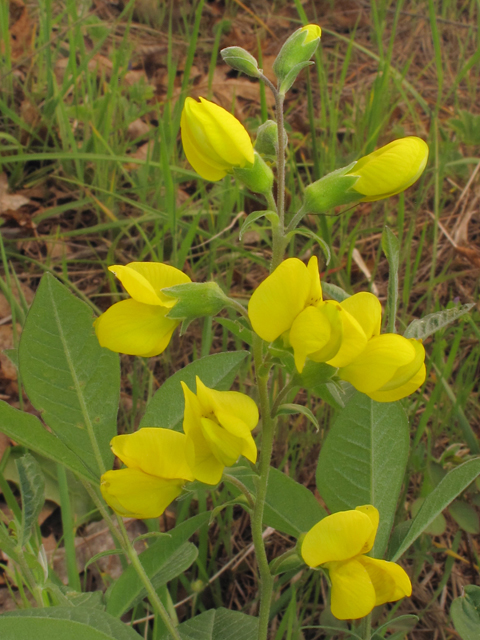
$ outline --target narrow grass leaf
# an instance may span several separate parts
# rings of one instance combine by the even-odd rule
[[[398,239],[389,227],[385,226],[382,236],[382,248],[387,258],[389,265],[388,293],[387,300],[388,331],[394,333],[396,332],[395,324],[398,304],[398,276],[399,266],[400,244]]]
[[[353,509],[360,505],[371,504],[380,511],[380,522],[373,550],[375,557],[382,557],[385,551],[392,526],[398,498],[401,488],[408,458],[409,446],[409,425],[404,411],[400,403],[379,403],[372,400],[365,395],[357,392],[339,414],[328,434],[320,453],[317,470],[317,486],[322,497],[332,512]]]

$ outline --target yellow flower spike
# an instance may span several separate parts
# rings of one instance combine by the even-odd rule
[[[134,262],[124,266],[116,265],[109,268],[119,279],[131,297],[113,305],[95,321],[94,325],[96,334],[101,346],[117,352],[146,357],[151,357],[162,353],[166,348],[179,321],[165,317],[176,301],[162,293],[162,289],[179,284],[190,282],[190,278],[178,269],[161,263]]]
[[[384,334],[372,338],[362,353],[354,360],[339,370],[339,377],[349,382],[358,390],[379,402],[391,402],[405,397],[419,388],[425,379],[425,352],[422,343],[414,339],[408,339],[395,334]]]
[[[132,434],[117,436],[111,442],[112,451],[128,468],[108,471],[101,477],[101,491],[105,500],[113,510],[125,517],[144,518],[152,518],[160,516],[171,502],[180,494],[185,483],[194,479],[186,458],[186,436],[168,429],[144,428]]]
[[[328,516],[315,525],[305,536],[302,543],[301,554],[306,564],[314,568],[320,566],[328,570],[331,582],[331,608],[333,615],[339,619],[356,619],[368,615],[375,606],[388,602],[393,602],[411,594],[411,583],[405,571],[397,564],[364,556],[373,546],[379,520],[378,510],[371,505],[364,505],[352,510],[340,512]]]
[[[220,106],[203,98],[199,102],[187,96],[181,118],[181,132],[182,142],[187,159],[198,174],[206,180],[217,181],[221,179],[235,168],[247,168],[252,166],[254,162],[254,150],[249,134],[241,123],[231,114]]]
[[[186,456],[194,477],[198,480],[207,484],[216,484],[220,481],[224,467],[233,465],[241,455],[256,463],[257,449],[251,433],[259,420],[258,409],[254,401],[243,393],[229,391],[217,391],[209,388],[196,377],[197,394],[193,393],[183,381],[182,383],[185,399],[185,407],[183,427],[187,438],[186,449]]]
[[[361,158],[345,176],[355,176],[359,178],[351,189],[352,192],[356,192],[364,196],[361,201],[368,202],[379,200],[398,194],[414,184],[423,172],[427,163],[429,152],[428,146],[421,138],[410,136],[392,142]]]

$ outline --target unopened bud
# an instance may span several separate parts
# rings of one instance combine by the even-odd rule
[[[303,207],[306,213],[323,213],[337,206],[358,202],[362,199],[361,195],[354,191],[350,191],[358,179],[356,176],[344,175],[354,166],[355,162],[325,176],[307,187],[304,193],[304,202]]]
[[[321,35],[321,29],[318,25],[310,24],[297,30],[287,39],[279,53],[273,65],[273,71],[281,84],[292,70],[297,66],[295,78],[291,79],[290,86],[300,71],[311,58],[317,49]]]
[[[222,49],[220,53],[225,63],[231,67],[244,73],[249,76],[258,78],[262,75],[258,67],[258,62],[251,54],[242,48],[237,46],[233,46]]]
[[[255,144],[255,150],[262,155],[272,156],[276,156],[278,145],[278,128],[277,123],[271,120],[266,120],[258,129]],[[284,146],[286,147],[288,139],[284,128]]]
[[[240,180],[251,192],[264,194],[271,193],[274,179],[273,172],[257,152],[255,150],[254,157],[254,163],[252,168],[236,169],[233,172],[236,178]]]

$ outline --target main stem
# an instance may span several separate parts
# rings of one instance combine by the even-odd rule
[[[256,491],[255,506],[253,511],[251,524],[252,528],[252,534],[259,574],[260,607],[259,618],[258,640],[267,640],[270,610],[273,590],[273,577],[270,571],[262,535],[263,529],[263,519],[268,483],[271,457],[272,453],[275,422],[271,416],[270,405],[268,393],[268,374],[262,374],[262,341],[260,337],[254,334],[254,342],[253,347],[262,421],[262,442],[259,465],[259,475],[256,485]]]
[[[284,121],[283,109],[284,99],[284,95],[278,92],[275,92],[277,127],[277,212],[279,220],[278,226],[274,227],[272,231],[273,253],[272,257],[271,272],[282,262],[285,248],[285,151]]]

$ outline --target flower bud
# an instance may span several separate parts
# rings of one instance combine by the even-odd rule
[[[281,83],[294,68],[298,65],[302,65],[298,70],[298,72],[303,68],[303,63],[309,61],[317,49],[321,35],[321,29],[318,25],[310,24],[297,30],[287,39],[279,53],[273,65],[273,70],[276,76]]]
[[[262,155],[272,156],[276,156],[278,144],[278,128],[277,123],[271,120],[267,120],[257,129],[257,137],[255,143],[255,150]],[[284,128],[284,141],[286,147],[288,139],[286,132]]]
[[[233,46],[222,49],[220,53],[225,63],[234,69],[242,72],[249,76],[257,78],[261,76],[260,70],[258,68],[258,61],[248,52],[241,47]]]
[[[267,194],[271,192],[274,179],[272,170],[269,167],[256,151],[254,154],[254,164],[252,168],[236,169],[233,172],[236,178],[240,180],[248,189],[255,193]]]
[[[310,185],[305,189],[304,196],[304,208],[306,213],[323,213],[337,206],[361,201],[361,195],[351,190],[357,181],[356,177],[344,174],[355,165],[352,164],[328,174]]]
[[[351,191],[361,194],[363,203],[383,199],[398,194],[412,185],[420,176],[424,170],[428,159],[429,151],[428,145],[420,138],[413,136],[409,136],[392,142],[378,149],[357,161],[353,167],[344,176],[358,177]]]
[[[188,97],[185,102],[181,118],[181,136],[186,157],[194,169],[205,179],[212,181],[218,181],[235,168],[252,167],[254,160],[253,146],[248,133],[242,124],[231,114],[221,107],[201,97],[200,102]]]
[[[212,281],[204,283],[184,283],[188,286],[182,285],[177,285],[163,289],[162,293],[177,300],[171,312],[173,315],[168,317],[173,320],[179,320],[192,319],[198,317],[211,316],[215,316],[226,306],[228,306],[229,300],[217,283]]]

